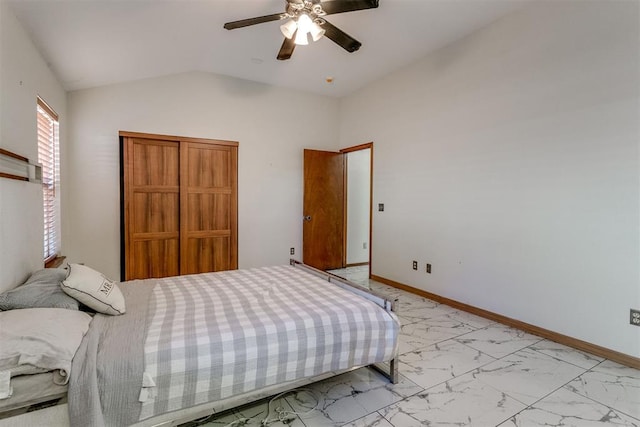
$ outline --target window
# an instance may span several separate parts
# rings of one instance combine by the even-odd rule
[[[38,162],[42,164],[43,205],[44,209],[44,259],[45,263],[55,258],[59,254],[60,244],[60,219],[59,196],[59,131],[58,116],[42,99],[38,98],[37,105]]]

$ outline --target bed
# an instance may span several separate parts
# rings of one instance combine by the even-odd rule
[[[126,302],[126,313],[118,316],[96,314],[73,359],[67,395],[71,425],[174,425],[234,407],[363,366],[372,366],[385,372],[391,382],[396,382],[398,377],[397,361],[399,323],[393,311],[393,302],[347,281],[292,260],[290,265],[157,279],[139,280],[119,283]]]

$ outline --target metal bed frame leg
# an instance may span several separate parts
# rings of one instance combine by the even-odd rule
[[[399,359],[395,358],[390,361],[389,370],[389,379],[391,383],[396,384],[399,382],[399,375],[398,360]]]
[[[379,363],[369,365],[369,367],[375,370],[380,373],[384,376],[393,384],[398,384],[399,380],[398,358],[397,357],[389,361],[388,370],[383,364]]]

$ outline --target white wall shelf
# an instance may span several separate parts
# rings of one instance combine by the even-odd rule
[[[36,183],[42,183],[42,166],[38,164],[34,164],[30,163],[28,158],[19,155],[0,148],[0,177]]]

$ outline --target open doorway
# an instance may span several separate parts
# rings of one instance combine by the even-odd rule
[[[345,246],[344,250],[345,258],[342,269],[330,270],[330,272],[355,283],[367,285],[370,274],[371,218],[372,172],[372,146],[359,146],[354,149],[341,150],[345,156]]]
[[[371,147],[346,153],[346,234],[346,254],[345,267],[352,267],[369,265],[370,259],[371,205]]]
[[[372,223],[371,219],[372,199],[372,181],[373,143],[368,143],[332,152],[313,150],[305,150],[304,165],[304,195],[303,262],[320,269],[326,270],[358,282],[368,283],[371,249]]]

